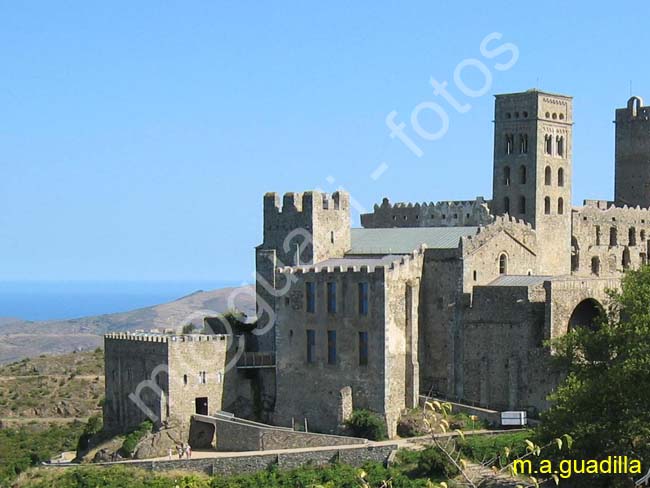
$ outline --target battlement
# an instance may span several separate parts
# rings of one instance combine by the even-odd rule
[[[289,192],[284,194],[281,201],[278,194],[274,192],[269,192],[264,195],[264,209],[265,215],[270,214],[292,214],[325,210],[336,210],[349,211],[349,195],[345,192],[336,191],[330,194],[318,191],[307,191],[303,193],[297,192]]]
[[[149,342],[164,343],[173,342],[177,342],[181,343],[186,342],[198,342],[221,341],[227,340],[230,336],[222,334],[215,335],[207,334],[172,335],[148,333],[139,333],[122,332],[118,333],[109,333],[104,335],[104,339]]]
[[[277,272],[283,274],[295,274],[297,275],[311,273],[333,273],[337,274],[342,273],[370,273],[396,270],[403,266],[407,266],[415,260],[423,256],[427,247],[423,244],[418,248],[407,254],[396,256],[392,259],[376,259],[375,263],[360,265],[349,264],[339,265],[318,264],[309,266],[287,266],[277,268]]]
[[[573,210],[574,214],[587,218],[588,217],[601,218],[615,222],[634,223],[641,224],[650,223],[650,207],[642,207],[638,205],[634,207],[625,205],[621,206],[617,206],[608,201],[584,200],[584,206]]]
[[[361,215],[361,225],[366,228],[419,227],[462,226],[472,226],[488,224],[492,221],[488,201],[480,196],[474,200],[413,203],[399,202],[392,205],[388,198],[384,198],[381,205],[374,204],[373,213]]]

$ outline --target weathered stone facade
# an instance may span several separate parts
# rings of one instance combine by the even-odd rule
[[[564,335],[570,328],[589,325],[607,300],[607,289],[616,288],[624,271],[647,263],[650,252],[650,209],[622,205],[650,205],[650,124],[646,107],[635,97],[616,116],[616,201],[587,201],[580,207],[571,206],[573,113],[571,97],[533,90],[496,97],[494,127],[493,199],[488,200],[391,205],[387,199],[361,218],[362,228],[350,228],[350,197],[343,191],[328,195],[317,191],[286,194],[282,200],[274,192],[264,195],[264,238],[256,250],[258,323],[245,350],[275,353],[275,368],[252,376],[231,372],[235,400],[229,403],[231,389],[211,394],[215,404],[228,405],[240,417],[260,418],[261,412],[249,405],[263,390],[266,400],[261,408],[266,419],[285,427],[308,424],[310,430],[326,433],[339,433],[353,409],[371,409],[383,416],[392,437],[401,412],[418,404],[418,394],[433,394],[493,409],[526,409],[533,415],[547,407],[547,396],[559,379],[549,372],[548,361],[553,352],[545,341]],[[120,412],[115,394],[133,388],[139,378],[114,380],[111,371],[140,367],[144,375],[167,353],[167,342],[151,342],[145,350],[127,341],[107,340],[107,401],[112,422],[138,424],[130,418],[132,408]],[[170,388],[171,398],[201,392]],[[172,412],[186,417],[195,412],[188,405]],[[170,363],[173,378],[184,373]],[[187,355],[199,342],[177,351]],[[221,349],[212,370],[223,362]]]
[[[107,430],[115,432],[129,431],[148,418],[160,426],[173,418],[189,426],[190,416],[202,409],[207,413],[226,409],[234,400],[237,385],[234,376],[226,373],[233,358],[235,349],[232,345],[233,337],[225,335],[195,335],[173,336],[149,334],[106,334],[104,343],[105,349],[106,397],[104,407],[104,425]],[[134,401],[138,397],[142,404]]]

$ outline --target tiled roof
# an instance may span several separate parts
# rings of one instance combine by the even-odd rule
[[[526,287],[540,284],[551,279],[551,276],[531,275],[502,275],[491,282],[488,286],[517,286]]]
[[[348,254],[355,255],[407,254],[424,244],[429,248],[438,249],[452,249],[458,247],[460,237],[475,235],[479,227],[471,226],[466,227],[433,227],[411,228],[389,228],[375,229],[355,228],[351,229],[351,249]]]

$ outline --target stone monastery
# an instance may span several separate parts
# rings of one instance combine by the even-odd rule
[[[572,206],[572,97],[533,90],[495,96],[492,200],[390,204],[388,198],[361,217],[361,227],[351,227],[349,196],[342,191],[331,194],[312,192],[264,195],[263,242],[255,249],[257,318],[252,326],[209,316],[205,321],[209,334],[179,335],[149,334],[112,334],[105,337],[106,377],[105,427],[118,431],[138,425],[150,413],[163,424],[173,416],[188,424],[192,415],[222,411],[284,427],[307,424],[312,432],[339,433],[354,408],[368,409],[381,414],[392,437],[402,412],[417,405],[420,395],[430,395],[497,410],[526,410],[532,417],[548,406],[546,398],[558,381],[547,365],[552,352],[545,341],[561,336],[573,327],[588,326],[606,302],[606,290],[618,287],[623,272],[647,263],[650,247],[650,110],[635,96],[615,115],[615,199],[586,201],[579,207]]]

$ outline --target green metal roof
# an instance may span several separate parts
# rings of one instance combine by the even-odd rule
[[[369,255],[402,254],[410,253],[424,244],[429,248],[438,249],[452,249],[457,248],[461,237],[475,235],[479,227],[435,227],[401,228],[374,228],[370,229],[362,228],[351,228],[351,249],[348,255]]]

